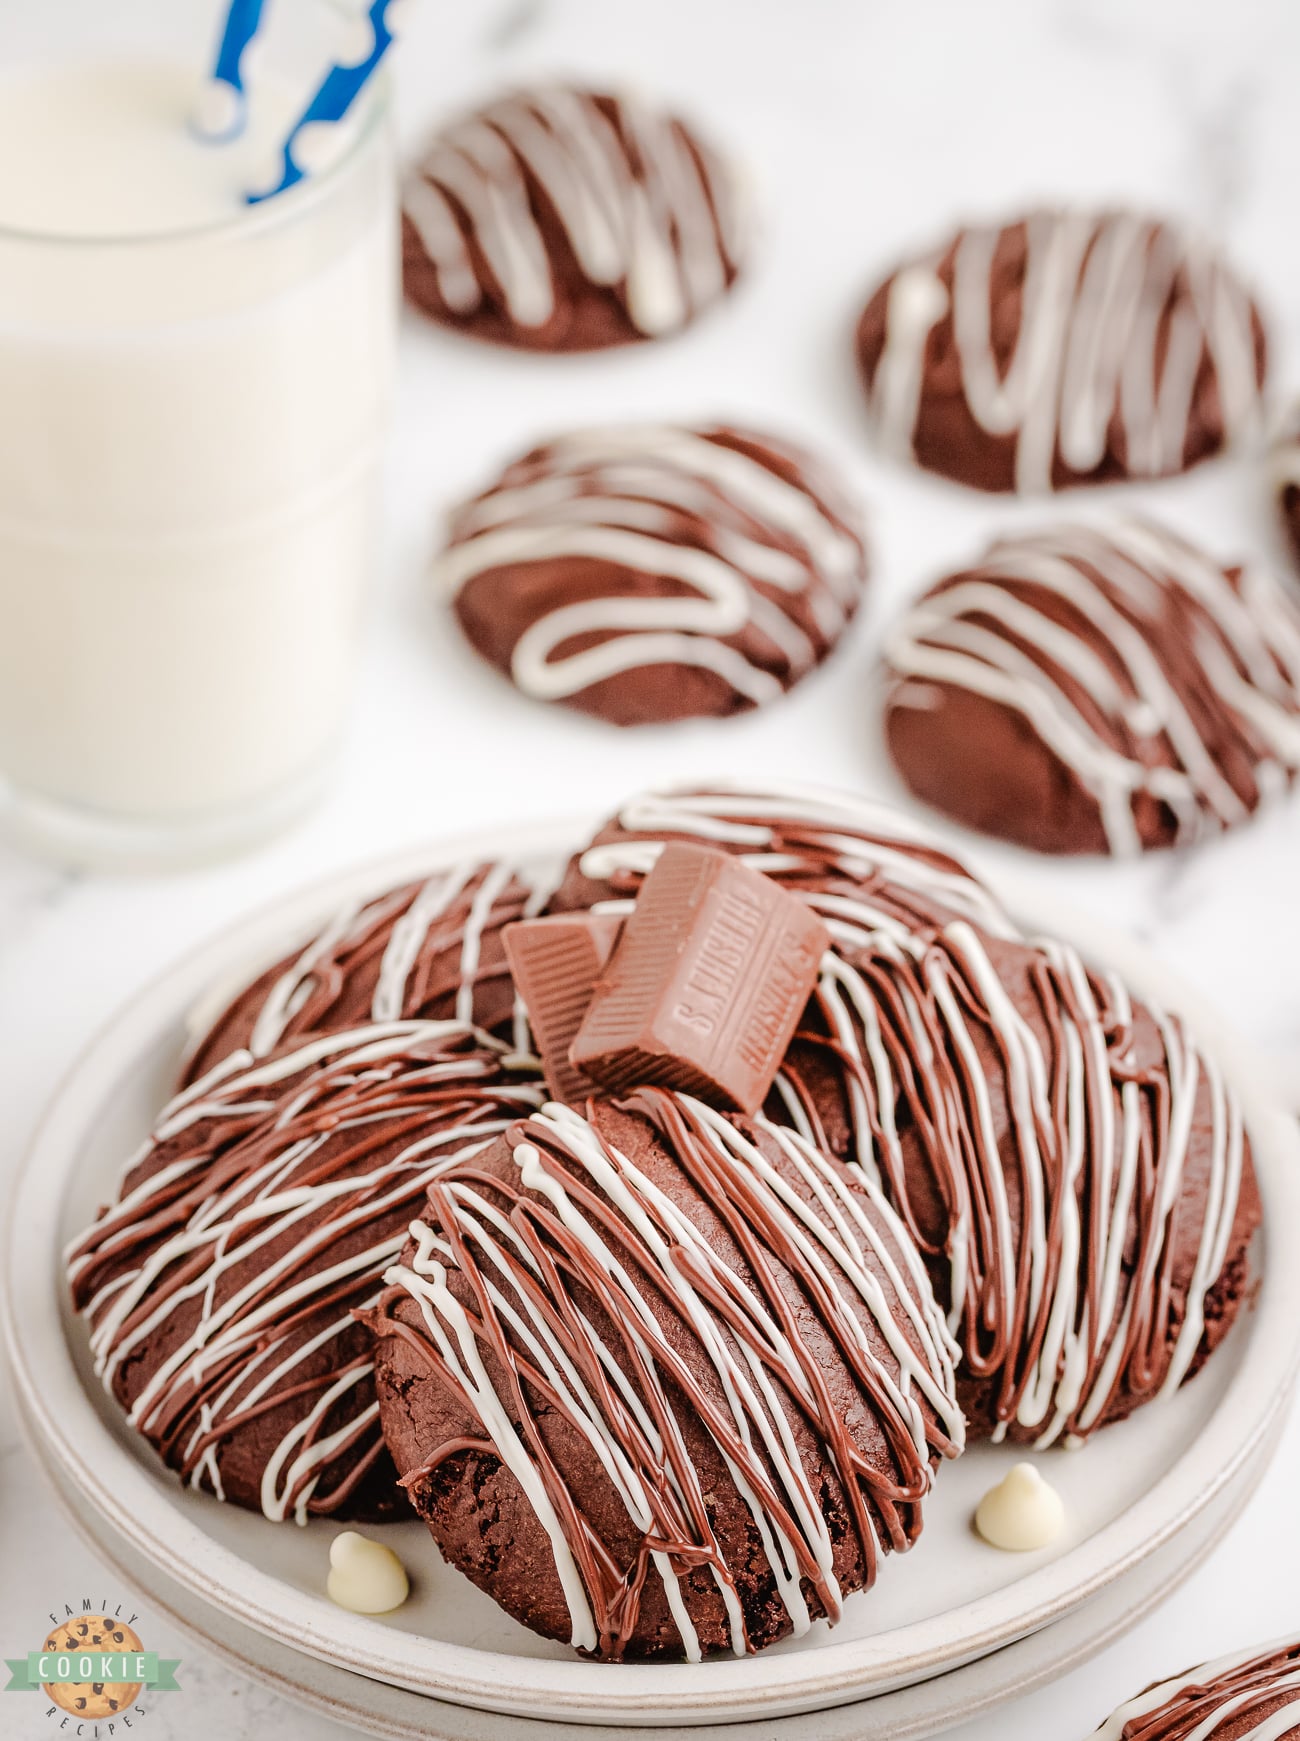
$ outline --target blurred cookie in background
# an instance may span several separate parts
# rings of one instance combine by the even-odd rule
[[[1220,451],[1254,422],[1266,373],[1266,338],[1259,308],[1213,245],[1167,222],[1136,214],[1041,210],[1010,222],[965,228],[896,269],[873,293],[859,321],[856,340],[859,366],[880,440],[888,449],[955,481],[988,491],[1041,492],[1083,483],[1171,476]]]
[[[434,568],[473,647],[526,694],[625,725],[734,714],[780,696],[827,657],[860,604],[868,563],[859,510],[832,471],[800,447],[770,435],[730,426],[631,425],[574,432],[543,444],[509,465],[494,486],[453,512],[448,545]]]
[[[403,199],[403,262],[407,298],[436,320],[481,338],[538,351],[582,351],[666,336],[682,329],[730,289],[747,255],[750,229],[745,199],[731,166],[687,122],[632,93],[607,94],[559,83],[509,93],[442,128],[406,176]]]
[[[1255,567],[1226,566],[1159,526],[1134,519],[1100,527],[1065,525],[996,541],[978,564],[942,579],[906,612],[886,640],[885,736],[894,761],[914,794],[970,827],[1047,853],[1129,853],[1193,843],[1236,825],[1291,786],[1300,763],[1300,613],[1275,577]]]
[[[1273,485],[1286,534],[1296,563],[1300,566],[1300,404],[1291,411],[1272,444],[1271,456]]]

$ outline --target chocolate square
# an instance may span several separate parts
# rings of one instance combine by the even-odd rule
[[[599,979],[569,1054],[572,1066],[615,1092],[650,1083],[689,1092],[723,1109],[754,1113],[762,1106],[814,986],[829,936],[820,919],[801,899],[730,855],[686,841],[669,841],[642,886],[636,905]]]
[[[588,1007],[598,977],[614,947],[623,925],[622,917],[581,912],[519,921],[504,928],[503,941],[515,986],[527,1012],[549,1090],[557,1101],[578,1105],[601,1088],[569,1061],[569,1049]]]

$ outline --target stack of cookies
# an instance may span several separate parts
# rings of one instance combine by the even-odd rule
[[[68,1262],[100,1377],[158,1456],[188,1485],[276,1520],[423,1517],[442,1555],[527,1626],[603,1659],[677,1659],[753,1651],[830,1618],[918,1538],[932,1486],[970,1437],[1071,1444],[1170,1394],[1215,1353],[1246,1298],[1259,1206],[1248,1141],[1231,1089],[1182,1023],[1058,940],[1028,936],[976,877],[896,814],[832,792],[718,787],[635,798],[577,854],[554,889],[505,864],[468,865],[348,908],[237,995],[195,1047],[181,1087]]]

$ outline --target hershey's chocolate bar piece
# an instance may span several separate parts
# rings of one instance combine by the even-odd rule
[[[579,912],[560,915],[519,921],[504,928],[503,941],[514,982],[525,1008],[541,1057],[546,1082],[554,1099],[574,1105],[603,1090],[569,1061],[569,1049],[586,1012],[596,982],[625,924],[621,917]]]
[[[688,842],[669,841],[646,879],[617,945],[602,974],[569,1054],[573,1066],[616,1092],[649,1083],[685,1090],[724,1109],[753,1113],[762,1106],[814,985],[829,935],[818,917],[802,900],[727,854]]]

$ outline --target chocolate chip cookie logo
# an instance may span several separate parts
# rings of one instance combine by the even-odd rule
[[[139,1617],[123,1604],[95,1603],[88,1598],[82,1600],[80,1611],[65,1605],[63,1617],[50,1613],[51,1626],[41,1648],[22,1657],[4,1659],[11,1676],[4,1690],[42,1692],[49,1701],[45,1716],[60,1719],[59,1727],[88,1741],[110,1741],[111,1736],[126,1735],[148,1711],[140,1699],[147,1693],[179,1690],[175,1676],[179,1659],[163,1659],[145,1648],[134,1626]]]

